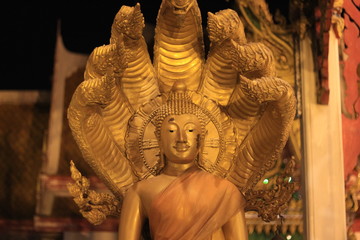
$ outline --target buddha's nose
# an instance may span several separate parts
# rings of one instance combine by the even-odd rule
[[[185,143],[187,142],[187,138],[186,133],[184,129],[179,129],[177,139],[178,137],[177,141],[181,143]]]

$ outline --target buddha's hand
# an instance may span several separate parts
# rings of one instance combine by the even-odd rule
[[[288,98],[289,96],[293,96],[293,91],[291,86],[285,81],[279,78],[275,77],[266,77],[256,78],[252,80],[242,75],[239,75],[240,81],[240,86],[248,97],[253,101],[259,103],[257,104],[262,104],[268,102],[274,102],[278,101],[283,98]]]

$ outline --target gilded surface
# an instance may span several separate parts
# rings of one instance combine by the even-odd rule
[[[348,239],[356,239],[356,237],[354,233],[355,232],[353,228],[354,222],[356,218],[357,213],[359,209],[359,204],[358,202],[360,186],[360,158],[358,158],[358,161],[355,167],[352,172],[348,176],[345,182],[345,194],[346,217],[347,235]]]
[[[95,49],[89,58],[83,81],[78,87],[74,94],[68,110],[69,123],[74,137],[85,159],[114,194],[110,206],[108,195],[103,197],[104,207],[94,206],[90,198],[80,200],[88,203],[78,203],[83,215],[96,225],[107,215],[115,215],[121,210],[117,207],[122,202],[125,194],[133,185],[162,175],[164,170],[163,148],[159,141],[159,121],[170,114],[189,114],[194,115],[200,120],[203,133],[201,140],[203,147],[195,161],[197,166],[204,171],[228,180],[234,184],[245,197],[249,209],[258,211],[265,221],[273,220],[286,206],[288,197],[294,192],[293,183],[287,182],[278,182],[279,190],[275,195],[273,190],[256,192],[255,186],[280,157],[290,132],[296,109],[296,101],[292,87],[288,82],[277,77],[275,66],[276,59],[272,53],[263,43],[247,43],[242,22],[236,12],[229,9],[209,14],[208,27],[211,43],[208,59],[204,58],[200,11],[195,0],[183,1],[163,0],[158,16],[155,35],[154,60],[152,65],[142,36],[143,20],[139,4],[133,7],[123,6],[116,16],[112,27],[110,43]],[[85,180],[79,181],[82,177],[73,165],[71,169],[76,182],[68,187],[76,199],[85,191],[89,190]],[[176,80],[182,80],[186,86],[177,85],[177,91],[170,91]],[[266,203],[262,205],[255,204],[259,198]],[[291,171],[286,169],[285,176],[291,175]],[[92,213],[93,211],[102,211],[101,215]],[[273,204],[269,211],[267,203]]]
[[[277,72],[277,75],[280,76],[291,85],[294,86],[295,82],[294,75],[294,50],[293,31],[286,26],[286,20],[279,15],[273,17],[270,13],[267,3],[263,0],[250,1],[248,0],[236,0],[239,10],[241,13],[244,20],[249,27],[250,31],[252,34],[252,39],[260,41],[260,40],[274,53]],[[279,23],[277,24],[274,23],[274,17]]]
[[[86,177],[82,176],[71,160],[71,176],[75,183],[69,186],[69,190],[72,196],[74,196],[74,202],[78,205],[81,214],[93,224],[96,225],[100,224],[107,218],[105,217],[113,215],[115,216],[119,216],[121,206],[121,202],[112,195],[105,193],[99,193],[95,191],[90,189],[90,181]]]
[[[173,1],[167,0],[162,2],[159,10],[155,32],[154,55],[154,66],[158,79],[161,92],[168,92],[172,86],[176,79],[186,80],[188,89],[193,90],[197,89],[200,79],[204,62],[204,53],[203,36],[200,11],[196,0],[187,0]]]
[[[247,34],[248,39],[255,41],[261,41],[273,53],[276,72],[276,76],[286,81],[295,89],[295,93],[297,100],[297,110],[296,117],[293,122],[292,128],[290,131],[288,144],[286,148],[290,155],[295,157],[297,165],[301,164],[302,155],[301,132],[301,126],[300,119],[302,114],[301,97],[299,46],[299,39],[304,37],[308,24],[304,15],[304,3],[300,1],[291,2],[289,8],[290,8],[289,21],[278,12],[276,12],[273,17],[265,0],[257,0],[253,1],[247,0],[236,0],[237,10],[241,15]],[[267,179],[275,177],[279,172],[284,159],[279,159],[278,163],[275,164],[271,171],[267,172],[262,179]]]

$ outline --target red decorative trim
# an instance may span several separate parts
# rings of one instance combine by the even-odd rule
[[[3,232],[53,232],[76,231],[86,232],[89,231],[97,231],[118,232],[118,219],[113,218],[109,218],[105,220],[102,224],[97,226],[93,225],[84,219],[65,218],[43,217],[36,216],[33,220],[18,220],[0,219],[0,233]]]
[[[329,32],[331,25],[332,10],[334,0],[328,1],[324,0],[320,0],[318,4],[319,4],[315,9],[314,16],[315,14],[315,22],[316,46],[316,62],[318,74],[317,89],[317,102],[320,104],[328,104],[329,98],[329,91],[330,93],[328,82],[328,62],[329,40]]]
[[[119,225],[118,219],[110,218],[106,219],[102,224],[96,226],[91,224],[87,220],[83,218],[79,219],[69,218],[62,218],[42,217],[36,216],[34,223],[36,232],[37,231],[47,232],[80,231],[84,232],[89,231],[111,231],[118,232],[118,223]]]
[[[358,218],[354,219],[354,221],[352,227],[352,231],[355,232],[360,232],[360,219]]]
[[[23,232],[33,232],[34,230],[34,225],[33,220],[14,220],[4,219],[0,219],[0,232],[20,231]]]
[[[70,193],[68,192],[67,185],[68,183],[72,183],[75,181],[69,176],[65,176],[55,175],[51,176],[47,175],[41,175],[40,178],[40,182],[43,190],[51,192],[56,193],[55,195],[59,196],[60,195],[66,196],[70,196]],[[90,187],[95,190],[102,190],[100,191],[107,189],[107,187],[101,181],[98,177],[92,176],[87,178],[90,180]]]
[[[343,74],[344,79],[342,117],[343,141],[345,178],[350,174],[352,170],[356,165],[360,156],[360,91],[360,23],[360,17],[359,10],[354,1],[350,0],[345,0],[343,5],[345,26],[343,37],[345,45],[344,53]]]

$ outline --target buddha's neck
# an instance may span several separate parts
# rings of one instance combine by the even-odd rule
[[[183,164],[175,163],[167,161],[165,168],[164,166],[163,174],[171,176],[178,176],[185,172],[187,170],[195,166],[194,162]]]

